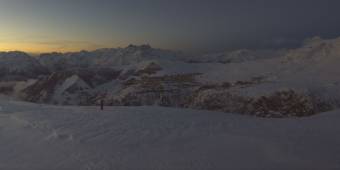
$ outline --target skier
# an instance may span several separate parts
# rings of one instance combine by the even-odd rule
[[[100,101],[101,106],[101,110],[104,110],[104,100],[102,98]]]

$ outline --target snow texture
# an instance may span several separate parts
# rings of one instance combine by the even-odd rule
[[[85,170],[116,170],[139,169],[143,170],[158,169],[166,170],[181,169],[185,170],[232,169],[254,169],[258,170],[285,169],[297,170],[306,169],[314,169],[331,170],[340,168],[340,111],[338,110],[307,118],[293,119],[264,119],[225,113],[156,107],[106,107],[104,111],[100,111],[98,107],[66,107],[43,105],[11,101],[4,99],[0,101],[1,108],[0,115],[0,169],[9,170]]]

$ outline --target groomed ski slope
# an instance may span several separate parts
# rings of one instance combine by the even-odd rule
[[[0,103],[2,110],[0,114],[0,170],[128,170],[205,170],[234,169],[264,170],[281,169],[300,170],[304,169],[317,170],[331,170],[340,169],[340,110],[321,114],[313,117],[296,119],[265,119],[224,113],[157,107],[107,107],[105,111],[101,111],[96,107],[65,107],[42,105],[3,100]]]

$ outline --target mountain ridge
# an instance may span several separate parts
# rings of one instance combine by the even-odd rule
[[[39,68],[44,68],[48,71],[43,74],[32,72],[36,76],[26,76],[26,79],[19,79],[11,83],[0,83],[0,91],[10,95],[12,87],[20,82],[21,90],[15,93],[17,98],[32,102],[66,105],[96,105],[103,99],[106,104],[116,106],[134,106],[153,105],[199,109],[247,114],[263,117],[299,117],[312,115],[340,107],[340,82],[338,65],[340,65],[340,39],[326,40],[315,38],[308,41],[300,48],[278,51],[261,51],[241,50],[229,53],[206,55],[194,61],[190,57],[177,55],[178,53],[166,50],[154,49],[150,46],[135,46],[131,45],[125,48],[115,49],[101,49],[89,52],[85,51],[74,53],[56,53],[44,54],[39,58],[33,58],[18,52],[12,55],[29,63],[38,63]],[[10,75],[17,72],[5,72]],[[19,60],[13,60],[12,65]]]

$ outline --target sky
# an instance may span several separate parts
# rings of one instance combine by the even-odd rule
[[[154,47],[192,52],[213,52],[244,48],[289,48],[299,45],[304,39],[319,36],[326,38],[334,38],[340,36],[340,0],[334,0],[0,0],[0,51],[6,51],[17,50],[35,53],[55,51],[65,52],[66,51],[91,50],[99,48],[124,47],[130,44],[149,44]]]

